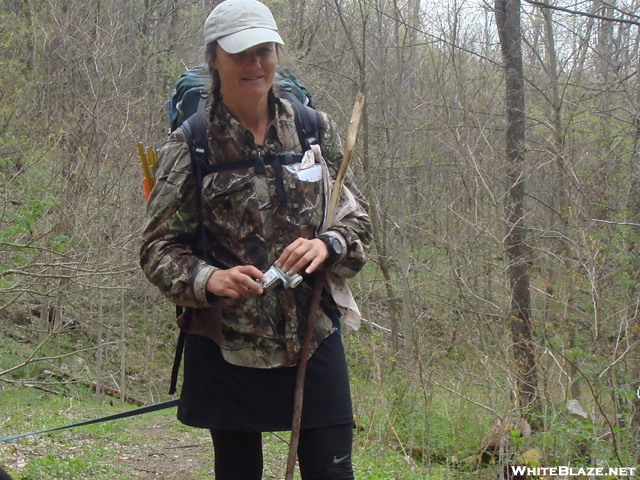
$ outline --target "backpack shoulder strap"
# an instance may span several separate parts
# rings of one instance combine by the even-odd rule
[[[186,120],[182,125],[182,129],[187,141],[191,155],[192,166],[194,174],[197,176],[198,184],[202,184],[203,174],[208,165],[209,153],[209,149],[206,125],[204,121],[204,109],[205,101],[201,101],[197,111]]]
[[[191,159],[192,171],[196,178],[197,186],[202,185],[205,170],[208,164],[209,152],[207,133],[203,115],[205,102],[201,100],[198,110],[186,120],[183,123],[181,127],[188,143]],[[174,394],[176,390],[180,364],[182,358],[186,336],[184,331],[180,330],[175,352],[173,365],[170,380],[169,394]],[[198,209],[199,213],[202,209],[202,200],[199,187],[197,195]],[[178,318],[183,314],[184,310],[182,306],[176,306],[176,318]],[[199,222],[199,240],[202,241],[204,237],[204,232],[202,226],[202,222]]]
[[[302,103],[298,97],[292,92],[291,88],[284,85],[282,91],[282,97],[289,100],[294,110],[294,116],[299,140],[303,151],[309,150],[312,143],[319,143],[319,125],[318,116],[316,110]]]

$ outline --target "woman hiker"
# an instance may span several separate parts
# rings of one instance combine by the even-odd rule
[[[269,159],[282,152],[303,153],[290,102],[276,98],[272,87],[282,41],[270,9],[256,0],[225,0],[212,11],[204,24],[205,56],[212,78],[212,91],[204,112],[211,165],[237,163],[239,168],[225,168],[196,179],[183,129],[174,130],[160,151],[155,186],[150,196],[140,263],[148,279],[170,300],[186,309],[177,322],[186,334],[183,382],[177,418],[186,425],[209,429],[214,443],[216,480],[263,478],[262,432],[291,430],[296,371],[305,322],[311,315],[309,309],[314,280],[320,270],[339,283],[356,274],[363,266],[371,229],[365,201],[348,175],[336,218],[329,230],[323,231],[328,175],[335,177],[344,153],[336,126],[326,114],[318,111],[320,149],[302,162],[275,166]],[[303,480],[354,479],[351,459],[353,422],[347,366],[340,334],[340,315],[346,311],[331,288],[324,288],[320,314],[314,324],[311,351],[305,381],[303,415],[298,450],[299,465]],[[301,274],[303,282],[294,288],[277,280],[274,288],[265,274],[274,264],[287,275]]]

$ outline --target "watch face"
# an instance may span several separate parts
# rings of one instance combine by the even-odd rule
[[[338,239],[331,237],[329,239],[329,244],[335,255],[338,256],[342,254],[342,245]]]

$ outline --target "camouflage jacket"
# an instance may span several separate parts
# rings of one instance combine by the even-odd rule
[[[294,169],[284,166],[282,172],[286,202],[279,198],[274,168],[268,165],[263,169],[246,168],[223,171],[204,176],[199,194],[187,144],[182,129],[172,133],[160,151],[155,186],[148,201],[147,218],[141,251],[141,266],[148,279],[172,302],[187,308],[178,323],[182,330],[211,337],[220,345],[224,358],[231,364],[261,368],[296,365],[298,358],[303,325],[308,317],[313,278],[308,278],[295,289],[277,288],[262,296],[239,300],[214,296],[204,290],[208,279],[215,269],[250,263],[265,272],[288,244],[300,236],[310,238],[316,236],[322,223],[325,198],[322,181],[300,181]],[[269,102],[273,120],[262,147],[255,144],[251,133],[237,122],[222,103],[207,107],[204,118],[208,131],[211,163],[240,162],[282,152],[301,153],[292,106],[286,101],[272,97]],[[345,183],[358,201],[356,209],[333,226],[328,233],[337,237],[346,248],[344,254],[330,268],[331,272],[347,278],[355,275],[363,267],[371,230],[366,203],[348,175]],[[322,152],[334,179],[342,159],[341,143],[335,123],[324,113],[318,111]],[[312,352],[322,339],[335,331],[335,326],[323,309],[314,328]]]

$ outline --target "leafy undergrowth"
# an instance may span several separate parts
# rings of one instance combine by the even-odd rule
[[[191,480],[213,478],[213,453],[208,431],[182,426],[175,418],[175,409],[168,409],[159,412],[51,433],[21,438],[0,444],[0,462],[16,480],[102,480],[156,479]],[[6,387],[0,394],[0,409],[3,413],[0,423],[0,436],[9,435],[56,427],[116,413],[132,407],[119,404],[114,406],[110,401],[99,402],[92,396],[72,399],[46,393],[26,387]],[[428,472],[399,452],[376,446],[359,449],[357,438],[354,460],[358,478],[363,480],[394,479],[412,480],[449,477],[446,472]],[[276,434],[265,434],[265,479],[279,480],[285,477],[288,433]]]
[[[631,428],[621,429],[593,414],[600,412],[591,406],[589,419],[571,417],[560,402],[548,402],[542,430],[527,436],[507,398],[508,384],[502,377],[481,377],[488,372],[474,366],[474,362],[481,366],[472,352],[452,352],[437,365],[421,371],[419,364],[404,363],[390,351],[385,337],[369,332],[365,335],[345,335],[345,346],[350,366],[351,387],[356,425],[353,459],[357,480],[492,480],[499,478],[500,462],[547,466],[570,465],[588,466],[599,465],[629,467],[637,464],[637,432]],[[146,480],[157,479],[190,480],[213,478],[214,456],[208,431],[183,426],[175,418],[175,409],[19,439],[0,443],[0,463],[18,480]],[[0,377],[0,437],[52,428],[101,417],[136,408],[107,397],[97,399],[87,378],[95,378],[89,367],[93,362],[78,355],[64,365],[51,361],[33,363]],[[285,475],[289,433],[264,434],[265,480],[282,480]],[[0,373],[28,357],[34,344],[16,328],[3,332],[0,324]],[[163,386],[171,349],[161,348],[155,360],[165,368],[148,368],[158,374],[147,381],[143,370],[128,379],[128,391],[137,401],[145,397],[145,393],[158,391]],[[66,348],[65,338],[57,338],[58,343],[50,345],[50,356]],[[130,368],[141,363],[134,355]],[[76,374],[72,377],[60,374],[70,370]],[[159,402],[163,394],[155,394]]]

